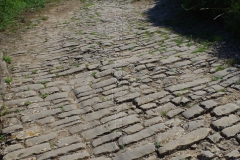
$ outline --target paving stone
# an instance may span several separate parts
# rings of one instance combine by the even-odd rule
[[[16,95],[15,96],[19,98],[24,98],[34,96],[36,96],[38,94],[34,91],[24,91],[26,92],[22,92],[16,93]]]
[[[56,87],[49,87],[51,88],[41,89],[40,92],[42,94],[51,94],[55,92],[58,92],[60,90]]]
[[[71,74],[82,71],[86,68],[85,65],[82,65],[82,66],[75,68],[67,70],[63,72],[59,73],[59,76],[63,76]]]
[[[122,132],[116,130],[115,132],[102,136],[99,138],[95,139],[92,143],[93,147],[95,147],[100,145],[104,143],[112,141],[118,138],[122,135]]]
[[[177,115],[183,112],[184,112],[184,110],[180,108],[176,108],[178,109],[171,110],[167,112],[166,116],[170,118],[172,118]]]
[[[116,78],[113,78],[106,80],[96,83],[92,85],[92,88],[96,89],[111,85],[111,84],[115,84],[117,81],[117,79]]]
[[[108,102],[104,102],[95,104],[92,106],[95,110],[102,109],[114,106],[114,103],[111,101],[106,101]]]
[[[24,158],[34,154],[38,154],[51,150],[51,148],[49,144],[50,143],[43,143],[45,144],[36,145],[25,149],[21,149],[7,154],[3,157],[3,160],[16,160]]]
[[[13,125],[8,127],[7,127],[3,129],[2,128],[2,133],[6,134],[11,133],[17,130],[23,129],[23,126],[21,125]]]
[[[57,132],[55,132],[47,134],[32,138],[26,140],[25,143],[26,146],[29,147],[43,143],[53,139],[56,138],[61,131]]]
[[[52,82],[46,83],[46,87],[49,87],[62,85],[66,85],[68,83],[65,81],[56,81]]]
[[[59,114],[58,117],[60,118],[64,118],[76,115],[79,115],[93,111],[92,110],[92,108],[90,107],[85,107],[85,108],[77,110],[73,110]]]
[[[5,151],[3,152],[4,154],[5,155],[9,153],[17,150],[24,149],[24,146],[20,144],[16,144],[8,146],[3,150]]]
[[[189,102],[190,100],[185,97],[177,97],[173,99],[172,98],[172,102],[176,104],[185,104]]]
[[[188,123],[188,131],[191,131],[204,126],[205,123],[204,120],[195,120],[197,121],[192,121]]]
[[[95,76],[97,78],[104,77],[112,74],[112,72],[113,74],[115,70],[113,69],[107,69],[109,70],[105,70],[101,72],[97,72]]]
[[[62,93],[58,93],[52,94],[47,96],[45,100],[50,101],[50,100],[54,100],[63,98],[67,98],[68,97],[68,93],[66,92],[60,92]]]
[[[113,160],[110,158],[102,157],[99,157],[95,158],[90,159],[92,160]]]
[[[215,133],[215,134],[208,136],[208,138],[211,142],[216,143],[217,143],[224,138],[218,133]]]
[[[145,119],[144,125],[145,127],[150,126],[157,123],[162,122],[163,122],[163,121],[162,117],[158,116],[160,117],[156,117],[146,120]]]
[[[199,154],[198,158],[203,159],[211,159],[215,157],[214,154],[209,151],[203,151],[202,149],[200,156]]]
[[[170,64],[177,61],[182,60],[180,58],[173,56],[171,56],[166,59],[164,59],[160,60],[160,64],[165,65],[166,64]]]
[[[145,110],[157,107],[156,103],[149,103],[145,104],[138,107],[142,109]]]
[[[117,98],[115,101],[118,103],[125,102],[136,98],[140,96],[141,95],[137,92],[133,93],[132,93],[122,96],[124,97]]]
[[[229,159],[235,159],[240,157],[240,154],[238,150],[234,150],[230,152],[231,153],[226,154],[226,158]]]
[[[91,91],[86,92],[78,94],[77,96],[78,98],[91,95],[99,93],[103,91],[103,89],[99,88],[101,89],[98,89]]]
[[[137,159],[149,154],[153,153],[155,151],[155,147],[154,144],[146,144],[144,145],[143,145],[139,147],[134,148],[123,153],[120,153],[116,155],[117,156],[112,159],[114,160],[130,160]]]
[[[60,125],[68,123],[75,121],[80,120],[80,117],[78,116],[73,116],[71,117],[70,117],[60,120],[54,122],[49,125],[52,129],[53,128]]]
[[[182,136],[179,138],[175,140],[173,140],[163,146],[159,148],[158,153],[161,155],[163,155],[167,153],[177,149],[183,147],[190,145],[199,141],[206,138],[211,130],[212,129],[206,128],[201,128],[196,130],[195,130],[187,134]]]
[[[105,116],[110,114],[111,113],[111,109],[103,109],[101,110],[87,114],[82,116],[82,118],[86,121],[91,121],[97,119],[99,119]]]
[[[192,156],[189,154],[182,154],[180,155],[172,158],[169,160],[183,160],[190,159]]]
[[[32,127],[28,129],[26,129],[17,133],[16,138],[21,140],[24,139],[33,137],[38,136],[41,134],[42,128],[38,126],[33,126],[35,127]]]
[[[103,102],[98,98],[100,97],[94,97],[92,98],[81,102],[80,105],[83,107],[94,105],[96,103]]]
[[[93,121],[91,122],[90,122],[83,124],[78,125],[73,127],[69,129],[69,131],[71,134],[75,134],[75,133],[83,131],[94,127],[100,124],[100,122],[98,121]]]
[[[87,92],[92,90],[93,89],[89,86],[84,86],[74,89],[74,91],[72,91],[76,94],[74,95],[77,95],[81,93]]]
[[[31,97],[22,99],[7,101],[5,101],[5,105],[9,107],[11,107],[17,105],[24,105],[26,101],[27,102],[32,102],[33,103],[43,101],[43,99],[39,97],[35,97],[37,96],[33,97]]]
[[[200,106],[207,110],[211,110],[212,109],[218,105],[218,103],[212,100],[208,100],[203,102],[202,103],[201,101]]]
[[[223,129],[221,133],[223,133],[221,134],[228,138],[235,136],[236,134],[240,132],[240,123],[237,124],[227,128]]]
[[[139,123],[136,124],[131,126],[130,126],[122,130],[124,132],[128,134],[131,134],[139,131],[143,129],[144,127]]]
[[[93,154],[96,155],[109,153],[114,152],[119,150],[119,148],[116,143],[112,142],[110,143],[104,144],[93,149]]]
[[[220,83],[221,86],[226,87],[231,85],[237,82],[238,80],[239,82],[239,75],[232,77]]]
[[[169,112],[171,110],[176,109],[176,106],[173,104],[169,102],[170,103],[167,103],[154,109],[152,109],[152,111],[157,112],[160,114],[162,114],[164,112]]]
[[[56,157],[60,155],[62,155],[68,153],[79,149],[83,149],[87,146],[83,143],[79,143],[75,144],[64,147],[54,150],[44,153],[38,157],[38,160],[43,160]]]
[[[31,84],[23,86],[22,86],[15,88],[11,88],[12,93],[13,92],[17,92],[28,91],[30,89],[31,90],[35,90],[36,91],[42,88],[44,88],[44,85],[40,84]]]
[[[167,143],[173,139],[177,139],[181,137],[184,133],[185,132],[183,128],[179,127],[174,127],[165,132],[161,133],[159,133],[156,139],[156,142],[158,142],[162,145],[166,144]]]
[[[202,78],[204,79],[193,80],[195,81],[188,82],[181,84],[174,85],[166,88],[166,90],[173,92],[176,91],[181,90],[187,88],[189,88],[203,84],[211,81],[211,80],[207,78]]]
[[[230,68],[227,68],[223,70],[217,72],[212,75],[219,77],[223,77],[227,75],[236,71],[237,71],[237,68],[232,67],[228,67]]]
[[[220,130],[234,124],[235,123],[239,121],[240,121],[240,118],[232,114],[231,115],[224,117],[221,118],[217,120],[212,122],[212,126],[217,129]]]
[[[151,102],[157,99],[159,99],[169,94],[168,92],[162,91],[160,92],[154,93],[149,95],[137,98],[134,100],[134,103],[139,106],[145,104],[149,102]]]
[[[56,109],[55,109],[43,111],[39,113],[32,114],[27,116],[22,116],[21,118],[22,122],[25,122],[32,121],[47,117],[53,115],[57,114],[58,113],[62,112],[62,110],[58,108]]]
[[[109,121],[123,117],[127,116],[128,114],[124,112],[119,112],[121,113],[117,113],[113,115],[106,117],[102,118],[100,121],[103,123],[109,122]]]
[[[240,106],[235,105],[237,104],[231,103],[226,104],[221,106],[219,106],[213,109],[212,113],[216,115],[217,116],[221,116],[229,114],[235,112],[238,108],[239,110]]]
[[[77,153],[71,154],[73,155],[63,156],[58,159],[60,160],[73,160],[84,159],[90,157],[90,154],[86,151],[85,150]]]
[[[124,145],[129,144],[135,142],[136,142],[143,139],[151,136],[158,132],[166,130],[168,127],[163,124],[164,123],[159,123],[144,129],[139,132],[138,132],[134,134],[125,136],[120,138],[118,142],[119,142],[120,145]]]
[[[193,118],[200,115],[204,112],[204,109],[203,109],[197,105],[194,106],[190,108],[181,114],[186,118],[189,119],[189,118]]]
[[[72,135],[74,136],[66,137],[62,138],[57,141],[56,145],[59,147],[67,146],[74,143],[81,142],[83,141],[83,139],[76,135]]]
[[[120,128],[128,125],[133,124],[137,122],[139,122],[139,120],[136,115],[131,115],[126,117],[125,117],[111,121],[103,125],[101,125],[92,129],[82,132],[81,134],[85,139],[89,140],[105,133],[108,132],[112,131],[112,130]]]

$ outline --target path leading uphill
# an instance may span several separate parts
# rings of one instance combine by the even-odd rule
[[[203,49],[202,44],[198,44],[167,29],[153,26],[145,18],[143,12],[154,6],[154,2],[148,1],[131,2],[125,0],[119,1],[111,0],[93,1],[82,2],[68,1],[67,5],[72,7],[57,6],[61,8],[49,11],[49,19],[43,23],[23,33],[22,38],[3,48],[12,58],[12,64],[8,65],[8,73],[4,75],[13,78],[11,84],[4,83],[5,89],[3,97],[3,110],[1,114],[2,123],[1,144],[1,153],[4,160],[45,160],[49,159],[68,160],[82,159],[91,160],[152,160],[161,159],[165,160],[220,159],[239,159],[240,125],[240,78],[240,72],[239,68],[227,65],[224,61],[215,57],[211,49]]]

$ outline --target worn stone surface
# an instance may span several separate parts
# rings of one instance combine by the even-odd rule
[[[195,130],[175,140],[171,141],[163,146],[159,148],[158,153],[161,155],[165,154],[174,150],[178,148],[186,146],[192,144],[201,140],[207,137],[210,131],[210,129],[208,128],[202,128]]]
[[[12,65],[2,61],[3,73],[0,88],[1,95],[0,102],[1,117],[0,154],[6,159],[34,160],[43,159],[91,159],[95,160],[132,159],[146,160],[167,159],[239,159],[235,150],[239,150],[238,145],[240,141],[239,130],[240,100],[240,78],[239,64],[227,64],[234,62],[230,59],[225,61],[226,56],[217,54],[215,48],[221,48],[220,43],[215,46],[207,45],[194,41],[162,26],[154,25],[152,20],[159,22],[169,19],[168,11],[172,10],[175,4],[167,1],[138,1],[134,0],[122,1],[73,0],[62,1],[60,5],[52,4],[51,9],[39,14],[40,18],[47,15],[47,21],[43,22],[37,17],[33,17],[34,27],[27,27],[27,32],[21,32],[21,38],[5,37],[4,41],[11,43],[14,38],[14,43],[1,44],[2,51],[11,57]],[[227,47],[219,54],[236,55],[234,46],[229,53]],[[7,77],[12,77],[11,83],[4,82]],[[199,52],[203,46],[205,52]]]

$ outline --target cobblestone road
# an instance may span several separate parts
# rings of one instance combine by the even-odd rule
[[[48,159],[71,160],[79,159],[102,160],[153,160],[160,159],[171,160],[210,159],[215,160],[222,159],[239,159],[240,127],[240,92],[240,70],[213,56],[211,49],[202,50],[204,44],[198,44],[167,29],[152,26],[141,13],[154,6],[154,2],[100,1],[86,1],[70,14],[69,19],[54,26],[44,28],[38,27],[28,31],[28,36],[22,41],[17,41],[24,47],[12,49],[10,56],[17,62],[8,66],[9,75],[14,79],[10,84],[6,84],[6,91],[3,101],[5,109],[2,115],[3,124],[2,135],[6,140],[1,144],[2,150],[2,156],[4,160],[44,160]]]

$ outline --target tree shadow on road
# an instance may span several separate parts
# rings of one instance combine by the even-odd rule
[[[145,12],[147,19],[153,26],[157,26],[171,29],[176,33],[191,38],[196,41],[203,41],[214,42],[215,46],[216,54],[219,58],[227,59],[232,58],[240,62],[240,42],[236,39],[229,33],[224,30],[224,26],[223,19],[219,18],[216,20],[210,19],[204,16],[200,17],[198,13],[189,12],[185,10],[181,6],[181,2],[178,0],[156,0],[154,6]]]

